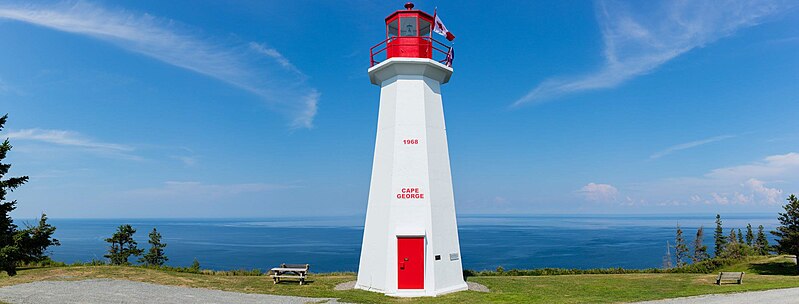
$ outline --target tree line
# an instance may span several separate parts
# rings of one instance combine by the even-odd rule
[[[739,259],[747,256],[760,255],[768,255],[774,252],[782,254],[797,255],[797,266],[799,270],[799,199],[792,194],[786,199],[787,203],[783,206],[784,212],[779,213],[778,220],[780,224],[776,230],[769,232],[777,237],[777,244],[770,246],[763,225],[758,225],[756,235],[751,224],[747,224],[745,233],[739,228],[730,228],[729,233],[725,233],[720,214],[716,215],[714,234],[714,259],[720,258]],[[696,263],[711,259],[708,249],[704,242],[704,227],[700,226],[697,230],[691,249],[687,244],[681,228],[678,224],[674,244],[676,267],[685,267],[689,262]],[[667,252],[664,258],[664,268],[672,268],[671,246],[667,243]]]

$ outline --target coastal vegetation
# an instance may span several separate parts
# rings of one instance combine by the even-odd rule
[[[9,213],[16,209],[17,200],[6,200],[6,195],[23,185],[29,180],[29,176],[12,177],[4,178],[11,168],[11,164],[2,162],[13,147],[7,138],[0,145],[0,271],[4,271],[10,276],[16,275],[17,266],[22,263],[32,263],[41,261],[47,258],[46,253],[47,247],[60,245],[59,241],[53,238],[56,228],[48,223],[46,214],[41,215],[37,225],[27,225],[23,230],[16,225]],[[0,131],[2,131],[8,117],[7,113],[0,118]]]
[[[132,256],[141,256],[145,250],[138,248],[138,244],[133,237],[137,230],[127,223],[119,226],[114,234],[109,238],[104,240],[110,244],[107,254],[103,256],[110,260],[110,264],[115,265],[130,265],[129,258]],[[158,267],[163,266],[168,259],[164,251],[166,244],[161,241],[162,237],[155,227],[149,234],[149,241],[150,247],[146,254],[137,261],[146,266],[153,266]],[[199,270],[199,263],[196,258],[192,267],[197,267]]]
[[[419,298],[412,301],[423,303],[483,303],[488,302],[523,303],[612,303],[651,300],[716,293],[724,293],[794,287],[799,286],[799,278],[791,256],[757,256],[721,267],[718,271],[746,271],[746,282],[741,285],[736,284],[714,285],[716,274],[682,273],[653,273],[546,275],[535,276],[509,275],[510,270],[501,275],[468,276],[467,281],[483,284],[492,291],[488,293],[469,291],[455,293],[433,298]],[[359,290],[333,290],[337,284],[355,280],[355,273],[312,274],[307,285],[287,284],[273,284],[271,278],[264,276],[240,275],[216,275],[181,272],[160,268],[137,266],[106,266],[23,267],[17,276],[0,278],[0,286],[4,286],[44,280],[79,280],[101,278],[121,279],[159,284],[214,289],[239,292],[333,298],[338,298],[341,302],[366,303],[409,302],[408,299],[386,297],[382,294]]]
[[[148,266],[162,266],[168,259],[165,254],[164,251],[166,244],[161,241],[161,235],[155,227],[149,234],[149,240],[150,248],[148,251],[139,261],[141,263]]]
[[[794,255],[797,257],[797,269],[799,269],[799,200],[795,195],[791,194],[787,199],[787,204],[782,208],[786,211],[783,213],[779,213],[778,219],[781,225],[776,230],[771,232],[774,235],[778,237],[777,244],[775,248],[777,252]]]

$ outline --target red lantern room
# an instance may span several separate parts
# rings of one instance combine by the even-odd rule
[[[370,49],[371,67],[380,63],[383,55],[387,59],[395,57],[400,57],[423,58],[434,59],[434,57],[444,57],[440,60],[435,60],[450,67],[452,62],[451,47],[448,46],[432,38],[432,34],[434,21],[434,17],[420,10],[414,10],[414,4],[410,2],[405,4],[405,10],[399,10],[391,14],[385,19],[386,27],[386,39]]]

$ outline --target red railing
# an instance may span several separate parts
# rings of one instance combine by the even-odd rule
[[[451,68],[454,57],[454,52],[452,48],[428,36],[422,36],[420,37],[390,37],[382,41],[376,45],[370,48],[370,67],[374,66],[387,59],[393,57],[407,57],[430,58],[439,62]],[[431,57],[421,56],[400,56],[394,55],[389,58],[390,52],[389,48],[401,48],[403,47],[424,47],[428,48],[427,52]],[[417,38],[410,41],[412,42],[403,42],[408,40],[408,38]],[[381,60],[376,60],[376,56],[383,59]],[[443,59],[438,59],[443,56]]]

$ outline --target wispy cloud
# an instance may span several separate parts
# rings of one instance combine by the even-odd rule
[[[650,159],[657,159],[675,152],[692,148],[711,143],[721,141],[727,139],[734,138],[736,135],[723,135],[705,139],[693,141],[672,146],[667,148],[663,150],[650,155]]]
[[[193,181],[166,181],[160,187],[145,188],[126,191],[126,195],[131,195],[148,199],[187,199],[191,200],[204,201],[228,198],[238,195],[250,193],[258,193],[290,188],[294,187],[280,184],[256,183],[218,184],[211,184]]]
[[[680,55],[735,33],[739,29],[753,26],[763,22],[766,18],[793,6],[797,2],[783,1],[758,1],[744,0],[710,1],[685,1],[645,1],[630,2],[602,1],[596,2],[596,13],[604,44],[604,64],[598,71],[578,77],[557,77],[546,80],[536,86],[527,94],[513,103],[514,107],[524,104],[545,102],[563,95],[585,91],[615,87],[635,77],[649,73],[658,67]]]
[[[35,4],[0,4],[0,19],[9,19],[76,34],[88,36],[114,44],[126,50],[145,55],[169,64],[217,79],[260,96],[273,109],[290,117],[292,128],[311,128],[320,94],[307,84],[305,75],[301,72],[285,57],[276,50],[259,43],[220,41],[202,36],[199,30],[182,25],[173,20],[122,10],[111,10],[83,1],[49,5]]]
[[[36,141],[56,145],[76,148],[106,155],[120,157],[133,160],[142,160],[142,158],[131,153],[135,150],[132,146],[120,144],[97,141],[86,136],[78,132],[65,130],[35,129],[24,129],[16,131],[12,131],[5,135],[11,139],[26,141]]]
[[[71,146],[83,148],[106,150],[111,151],[128,152],[134,150],[130,146],[118,144],[98,142],[88,138],[78,132],[63,130],[33,129],[23,129],[18,131],[8,132],[7,137],[12,139],[27,140],[31,140],[67,146]]]
[[[192,167],[198,164],[198,157],[194,156],[171,156],[171,158],[175,159],[181,162],[184,166],[188,167]]]

